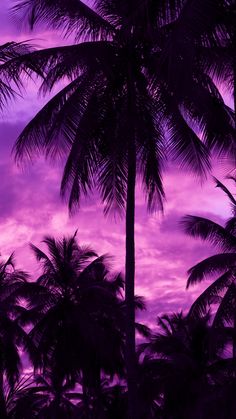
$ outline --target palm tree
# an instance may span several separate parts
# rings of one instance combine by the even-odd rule
[[[210,398],[214,399],[214,391],[213,378],[217,371],[219,372],[220,357],[224,344],[220,335],[216,334],[209,324],[210,316],[208,315],[196,320],[188,316],[184,316],[182,312],[171,315],[164,315],[158,319],[158,325],[159,329],[157,333],[153,333],[149,342],[142,344],[140,350],[146,354],[146,367],[149,371],[153,397],[157,402],[159,397],[164,419],[175,419],[206,418],[211,416],[204,416],[205,406]]]
[[[127,397],[126,386],[119,383],[113,384],[106,380],[102,380],[101,384],[100,391],[90,402],[90,415],[88,416],[87,408],[84,404],[84,399],[82,394],[81,396],[78,392],[74,394],[72,392],[70,397],[75,399],[73,400],[79,399],[79,402],[77,404],[78,411],[78,415],[81,419],[85,419],[89,418],[94,419],[112,419],[127,418]]]
[[[31,396],[32,402],[38,401],[38,407],[37,418],[44,419],[77,419],[79,411],[70,399],[71,389],[68,384],[58,381],[58,377],[51,372],[49,372],[41,376],[36,376],[35,379],[36,385],[30,388],[29,392]]]
[[[16,381],[14,388],[6,388],[5,392],[6,396],[7,418],[12,419],[74,419],[78,416],[78,410],[75,405],[71,402],[70,397],[75,395],[71,392],[71,388],[67,384],[58,383],[52,373],[49,372],[43,376],[39,375],[23,375],[17,383]]]
[[[233,339],[234,357],[236,349],[236,336],[235,332],[236,320],[236,283],[235,285],[236,249],[236,200],[230,191],[219,181],[215,178],[216,186],[221,188],[227,195],[230,200],[233,216],[222,226],[206,218],[195,216],[186,216],[183,220],[183,225],[186,233],[193,237],[199,237],[203,240],[207,240],[215,247],[221,251],[221,252],[209,257],[198,263],[188,271],[189,275],[187,284],[187,288],[208,278],[213,278],[217,273],[217,277],[197,299],[193,304],[190,310],[190,316],[196,318],[205,314],[211,304],[215,304],[217,308],[213,323],[214,326],[219,327],[230,325],[234,327]]]
[[[4,382],[8,383],[11,389],[19,376],[21,365],[21,361],[19,351],[20,346],[23,350],[27,350],[30,356],[33,357],[33,347],[26,333],[19,324],[18,318],[24,309],[19,303],[20,299],[19,297],[22,287],[24,287],[27,281],[27,274],[20,270],[15,269],[13,256],[12,254],[6,262],[0,262],[0,414],[1,418],[5,419],[7,414],[4,393]]]
[[[123,342],[124,336],[123,327],[123,303],[119,295],[123,286],[123,281],[120,274],[112,278],[107,267],[109,257],[105,255],[98,257],[94,251],[87,247],[78,246],[75,236],[58,240],[48,236],[42,241],[47,245],[48,254],[33,245],[31,247],[37,259],[41,263],[42,273],[35,283],[28,284],[21,293],[28,300],[27,309],[21,316],[21,323],[34,324],[28,336],[38,349],[40,360],[35,366],[47,372],[49,368],[60,383],[66,382],[72,386],[81,378],[85,405],[99,391],[102,373],[111,377],[123,375]]]
[[[32,419],[36,418],[45,419],[74,419],[78,418],[85,419],[91,418],[96,419],[118,419],[126,417],[127,409],[127,399],[125,390],[125,386],[118,384],[110,385],[106,380],[102,380],[101,385],[100,394],[91,401],[90,410],[90,414],[88,417],[87,408],[84,403],[84,398],[78,387],[74,389],[67,384],[59,383],[51,371],[43,375],[24,375],[15,385],[13,389],[6,388],[5,392],[7,411],[9,419]]]
[[[68,193],[69,206],[71,210],[80,202],[81,193],[87,193],[96,185],[100,190],[106,213],[111,209],[126,212],[126,241],[125,286],[127,311],[126,332],[126,363],[130,402],[130,418],[138,418],[136,378],[134,281],[135,275],[135,249],[134,234],[135,212],[135,187],[137,176],[141,175],[150,210],[161,206],[164,195],[161,172],[167,144],[168,153],[186,167],[204,176],[210,167],[209,150],[228,152],[234,149],[233,113],[225,104],[206,68],[203,53],[213,37],[216,45],[221,45],[221,32],[214,19],[210,20],[202,1],[141,1],[137,2],[127,1],[96,0],[93,8],[78,0],[64,1],[40,0],[20,0],[14,10],[23,18],[27,18],[31,27],[41,21],[74,37],[75,44],[38,51],[25,56],[22,60],[12,60],[8,73],[14,75],[22,70],[37,72],[44,75],[41,91],[47,92],[66,77],[68,82],[29,123],[20,136],[16,145],[16,157],[32,157],[43,152],[49,157],[65,154],[67,159],[61,186],[62,195]],[[222,5],[212,5],[208,1],[208,11],[218,16]],[[201,130],[203,141],[196,134],[193,125]]]

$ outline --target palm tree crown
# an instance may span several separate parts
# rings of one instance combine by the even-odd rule
[[[66,153],[67,161],[62,182],[62,193],[69,192],[69,204],[71,208],[79,203],[81,192],[86,193],[96,184],[99,188],[107,211],[112,207],[121,211],[125,206],[127,184],[129,138],[136,139],[133,145],[138,165],[137,171],[142,175],[150,209],[161,203],[164,193],[161,180],[161,170],[164,150],[163,146],[164,136],[168,141],[168,152],[188,168],[203,175],[209,167],[209,147],[221,151],[233,151],[233,113],[224,103],[209,73],[210,69],[204,60],[210,31],[217,27],[223,31],[225,27],[219,18],[222,5],[209,9],[215,18],[210,22],[200,21],[201,11],[189,2],[178,1],[174,2],[139,2],[138,6],[130,2],[111,2],[107,0],[96,1],[93,9],[79,1],[68,2],[47,0],[35,1],[20,1],[16,8],[17,12],[27,17],[31,25],[41,20],[54,27],[59,27],[74,35],[76,44],[39,51],[25,56],[20,67],[28,70],[37,68],[45,74],[42,91],[50,91],[56,83],[67,78],[68,83],[33,119],[20,135],[16,147],[17,157],[28,156],[43,152],[54,157],[58,153]],[[192,128],[193,124],[198,125],[202,133],[202,142]],[[189,26],[196,22],[201,27],[192,33]],[[215,34],[214,41],[216,46],[222,45],[222,39]],[[19,72],[19,61],[12,62]],[[203,42],[201,30],[206,35]],[[81,44],[81,37],[87,39]]]
[[[196,419],[200,417],[208,419],[209,416],[205,413],[208,403],[214,405],[213,395],[215,396],[214,389],[215,377],[216,373],[220,369],[218,364],[219,356],[224,346],[224,342],[211,326],[209,313],[202,318],[194,319],[181,313],[163,315],[158,320],[159,329],[157,333],[153,333],[148,343],[143,344],[140,349],[146,354],[146,366],[149,370],[150,380],[152,383],[152,391],[155,399],[160,401],[160,405],[162,409],[164,418],[183,419]]]
[[[105,372],[112,375],[121,373],[123,368],[122,353],[123,341],[122,320],[117,324],[122,305],[118,295],[122,288],[123,281],[120,275],[110,278],[106,264],[108,260],[108,256],[97,257],[94,251],[89,248],[78,246],[75,235],[58,241],[51,237],[47,237],[43,240],[48,249],[48,254],[33,245],[31,247],[37,259],[42,264],[42,273],[35,283],[28,284],[25,294],[28,299],[28,311],[21,316],[21,321],[33,323],[33,327],[29,335],[39,352],[41,359],[40,364],[46,372],[49,367],[58,375],[59,383],[66,378],[68,382],[75,383],[81,373],[86,375],[89,381],[93,371],[97,371],[99,380],[101,368]]]
[[[203,260],[194,266],[189,271],[189,275],[187,287],[206,279],[214,277],[217,273],[217,278],[208,287],[196,300],[190,310],[190,315],[197,317],[205,313],[212,303],[218,306],[213,323],[216,326],[223,326],[225,322],[229,324],[234,324],[235,320],[235,302],[236,292],[235,275],[236,257],[235,253],[236,249],[235,221],[236,207],[236,200],[230,191],[219,181],[215,178],[216,186],[221,188],[227,195],[230,200],[233,214],[227,222],[222,226],[206,218],[194,216],[186,216],[183,220],[185,232],[193,237],[199,237],[210,242],[213,246],[220,250],[220,252]]]
[[[6,402],[4,394],[4,383],[7,383],[11,389],[14,387],[14,383],[19,377],[21,369],[21,365],[20,348],[28,353],[32,361],[34,361],[35,351],[27,334],[22,328],[19,323],[19,317],[25,309],[20,305],[21,292],[27,282],[28,277],[26,273],[20,270],[15,269],[13,256],[12,254],[6,262],[0,262],[0,414],[3,419],[6,419]]]

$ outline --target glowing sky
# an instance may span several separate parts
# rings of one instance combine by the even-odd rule
[[[82,203],[80,211],[73,218],[69,218],[66,205],[60,201],[59,190],[61,167],[51,165],[43,161],[37,162],[23,171],[15,166],[11,152],[12,147],[20,131],[44,101],[36,96],[37,86],[29,84],[24,100],[20,99],[14,104],[10,105],[0,120],[0,249],[3,259],[15,249],[18,266],[27,270],[34,276],[39,273],[28,247],[29,242],[39,245],[43,235],[49,233],[56,236],[73,233],[77,228],[79,241],[84,244],[90,244],[99,254],[108,253],[114,255],[114,269],[122,270],[124,265],[124,222],[104,218],[99,200],[94,197]],[[136,289],[137,294],[145,296],[148,302],[147,319],[154,320],[157,313],[188,307],[201,288],[196,287],[191,291],[185,292],[186,270],[204,257],[213,253],[213,249],[199,241],[187,238],[180,230],[179,219],[186,214],[203,215],[222,223],[230,214],[228,203],[221,191],[215,188],[211,179],[202,186],[188,174],[172,168],[165,176],[164,180],[167,199],[164,216],[147,214],[141,191],[137,190],[136,255],[137,284]],[[7,1],[2,1],[0,13],[1,26],[0,33],[0,42],[37,38],[37,44],[48,45],[63,42],[57,34],[42,29],[35,34],[23,33],[11,22],[7,10]],[[230,168],[224,164],[216,168],[215,173],[221,180]]]

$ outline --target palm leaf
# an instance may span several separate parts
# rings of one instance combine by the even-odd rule
[[[19,0],[17,4],[13,7],[13,14],[20,16],[22,21],[27,20],[31,30],[37,24],[41,22],[46,24],[51,27],[61,30],[67,35],[74,33],[77,40],[81,37],[88,37],[93,39],[97,39],[102,37],[106,37],[114,32],[114,27],[94,10],[82,1],[80,0],[70,0],[69,4],[66,0],[57,0],[56,2],[51,0]]]
[[[236,257],[235,253],[221,253],[223,254],[218,254],[207,258],[197,264],[188,270],[189,277],[187,281],[187,289],[191,285],[200,282],[205,279],[210,275],[217,273],[223,272],[235,267],[236,261]]]
[[[233,320],[234,316],[234,311],[233,307],[235,306],[236,290],[235,283],[231,283],[226,292],[216,313],[214,319],[213,323],[213,327],[220,327],[225,325],[225,323],[229,323]]]
[[[216,178],[214,176],[213,178],[216,184],[216,187],[218,187],[223,190],[223,191],[228,197],[233,205],[236,206],[236,201],[234,197],[227,187]]]
[[[181,223],[184,229],[185,233],[193,237],[200,237],[201,239],[209,241],[212,244],[217,247],[219,247],[224,251],[234,251],[236,247],[236,238],[231,234],[225,228],[214,222],[208,219],[201,217],[188,215],[182,218]]]
[[[195,300],[190,309],[188,315],[196,320],[206,314],[208,309],[212,302],[215,303],[215,298],[219,296],[219,294],[229,287],[234,280],[234,276],[233,276],[231,271],[227,271],[217,279],[201,293],[201,295]]]

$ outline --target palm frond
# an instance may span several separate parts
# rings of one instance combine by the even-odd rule
[[[146,196],[149,211],[157,209],[163,209],[163,201],[165,197],[162,181],[162,170],[165,159],[164,138],[164,133],[159,118],[157,115],[157,102],[150,93],[150,87],[145,78],[140,74],[139,74],[136,81],[137,90],[136,95],[136,132],[137,152],[138,170],[142,177],[143,185]]]
[[[55,116],[60,113],[61,110],[66,102],[67,98],[72,94],[77,86],[77,80],[67,86],[50,100],[38,113],[24,129],[18,138],[13,151],[17,162],[21,161],[24,159],[28,159],[32,160],[33,156],[41,155],[42,151],[49,155],[55,155],[55,150],[59,153],[63,153],[68,147],[67,143],[60,138],[58,139],[57,134],[60,135],[60,131],[56,129],[53,133],[52,127],[58,128],[55,125]],[[54,139],[58,140],[55,145]]]
[[[228,197],[233,205],[236,206],[236,201],[234,197],[227,187],[221,182],[216,178],[214,176],[213,178],[216,184],[216,187],[218,187],[223,190],[223,191]]]
[[[213,80],[216,80],[217,84],[221,83],[225,85],[230,92],[232,83],[231,81],[233,77],[232,54],[229,47],[225,46],[220,47],[208,46],[202,46],[202,44],[199,48],[200,64],[203,69],[205,73],[212,77]]]
[[[104,254],[104,255],[97,257],[85,267],[84,268],[80,273],[78,279],[78,283],[81,285],[90,286],[93,281],[95,282],[103,280],[109,269],[112,258],[109,254]]]
[[[48,256],[41,250],[37,247],[31,243],[30,246],[31,250],[33,251],[37,261],[42,262],[43,264],[44,270],[48,272],[55,272],[55,268],[52,262]]]
[[[136,322],[135,325],[136,330],[142,337],[149,338],[151,334],[150,328],[147,326],[141,323]]]
[[[231,271],[227,271],[213,282],[210,286],[208,286],[194,302],[191,307],[188,314],[189,317],[196,319],[205,315],[209,309],[210,305],[215,302],[215,298],[219,296],[225,289],[227,289],[234,280],[234,276]]]
[[[20,18],[27,21],[31,29],[40,22],[45,23],[49,26],[60,30],[67,35],[74,34],[77,39],[84,37],[96,39],[104,38],[114,33],[115,28],[111,24],[88,5],[80,0],[70,0],[69,4],[66,0],[57,0],[56,2],[51,0],[19,0],[12,10],[13,14]]]
[[[216,223],[208,219],[202,217],[187,215],[181,221],[185,233],[193,237],[198,237],[202,239],[208,241],[215,246],[220,248],[224,251],[234,251],[236,247],[236,238],[228,231],[223,227]]]
[[[0,108],[3,109],[9,101],[20,95],[21,89],[23,85],[22,80],[11,72],[11,63],[15,60],[21,59],[26,54],[33,52],[33,47],[27,43],[19,42],[8,42],[0,46]]]
[[[169,116],[167,124],[168,136],[168,147],[170,156],[182,167],[205,179],[210,169],[209,151],[183,117],[178,109],[178,108],[172,106],[169,110]]]
[[[92,131],[89,125],[89,115],[95,111],[94,103],[91,102],[91,112],[88,110],[82,118],[79,126],[73,140],[65,166],[61,183],[61,195],[64,197],[69,195],[69,209],[71,211],[80,204],[81,192],[85,195],[89,193],[94,185],[94,175],[96,171],[98,163],[97,160],[97,148],[95,143],[88,140],[89,133],[85,131],[85,136],[83,131],[86,130]]]
[[[234,216],[232,217],[228,220],[227,221],[225,225],[225,229],[231,234],[235,236],[236,236],[236,217]],[[236,215],[236,207],[233,207],[233,210]]]
[[[112,153],[112,158],[110,156],[101,160],[100,165],[99,181],[102,198],[105,205],[104,213],[107,214],[112,210],[121,214],[125,211],[126,195],[126,191],[127,187],[126,183],[127,179],[127,164],[125,156],[119,152],[117,154],[115,149]]]
[[[215,45],[221,45],[222,39],[221,34],[225,35],[226,28],[223,23],[223,18],[225,9],[222,1],[217,2],[217,3],[211,0],[195,0],[193,1],[187,1],[182,8],[179,16],[178,23],[183,29],[182,30],[191,35],[196,39],[207,37],[207,35],[211,37],[211,41],[215,43]]]
[[[227,271],[232,268],[234,269],[236,262],[236,257],[235,253],[221,253],[216,255],[208,257],[191,268],[188,271],[189,276],[187,282],[187,289],[191,285],[193,285],[200,282],[208,277],[213,274],[222,272]]]
[[[122,88],[118,80],[114,80],[112,76],[108,81],[106,88],[102,95],[99,99],[102,104],[100,112],[103,118],[99,121],[99,129],[98,134],[100,134],[101,141],[99,147],[100,157],[98,165],[99,166],[98,175],[98,186],[102,199],[105,204],[104,210],[106,214],[110,211],[116,212],[121,215],[125,208],[127,185],[127,144],[126,140],[128,126],[127,125],[127,100],[120,88]]]
[[[221,327],[225,325],[227,323],[231,323],[234,318],[234,309],[233,309],[236,296],[236,290],[235,283],[231,283],[226,292],[216,313],[214,319],[213,323],[213,327]]]
[[[193,125],[196,121],[199,128],[204,142],[209,150],[216,151],[219,155],[227,153],[234,154],[235,152],[235,146],[234,139],[235,135],[234,128],[234,113],[224,102],[223,98],[220,93],[215,84],[209,76],[199,71],[191,82],[183,99],[183,103],[185,110],[192,120]]]

